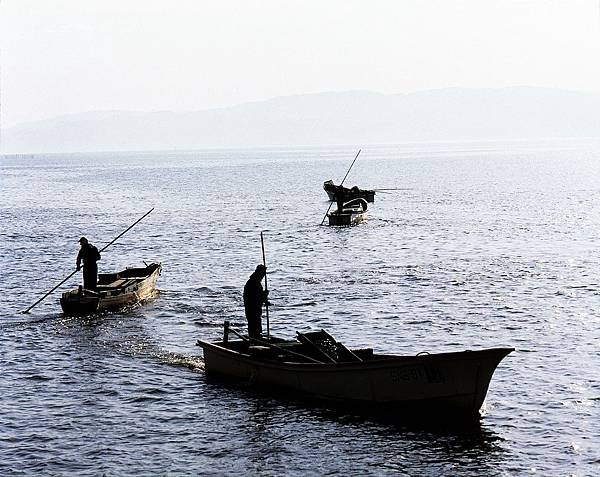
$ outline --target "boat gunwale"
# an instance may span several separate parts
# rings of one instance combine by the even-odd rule
[[[436,361],[440,358],[449,359],[453,361],[478,360],[487,355],[497,358],[498,362],[516,349],[506,347],[488,348],[480,350],[469,350],[428,354],[421,354],[412,356],[390,355],[374,355],[374,358],[361,362],[317,363],[270,359],[257,357],[221,346],[219,344],[198,340],[198,345],[202,347],[204,353],[206,348],[212,351],[255,365],[284,370],[320,372],[343,371],[360,371],[391,367],[400,365],[405,366],[428,364]]]
[[[148,280],[154,276],[159,275],[162,270],[162,263],[158,262],[154,262],[145,267],[137,267],[127,268],[113,274],[102,274],[105,275],[118,275],[121,273],[127,272],[127,270],[138,269],[142,270],[145,269],[147,270],[154,266],[154,270],[144,276],[125,277],[122,279],[129,280],[137,280],[136,286]],[[102,285],[98,284],[98,286],[103,286],[102,291],[110,291],[115,290],[121,288],[120,286],[112,287],[107,286],[109,285]]]
[[[134,277],[129,277],[125,279],[133,279],[137,280],[136,287],[143,283],[152,278],[156,275],[159,276],[162,269],[162,263],[153,263],[144,268],[149,268],[153,265],[157,265],[153,271],[148,274],[144,276]],[[97,296],[93,295],[89,295],[90,299],[96,298],[101,299],[106,299],[110,297],[106,296],[103,296],[100,294],[117,290],[120,288],[120,286],[110,287],[103,285],[98,285],[103,287],[101,290],[95,292]],[[66,294],[78,293],[80,288],[74,288],[63,293],[63,297]],[[135,290],[130,292],[124,292],[119,296],[135,293]],[[116,275],[125,271],[129,269],[127,269],[114,273]],[[103,274],[106,275],[112,275],[110,274]]]

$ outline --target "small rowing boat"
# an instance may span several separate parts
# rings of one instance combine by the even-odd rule
[[[360,198],[364,199],[368,202],[372,203],[374,202],[375,192],[374,190],[361,189],[355,186],[351,188],[342,187],[343,193],[344,193],[343,200],[348,201],[352,199]],[[330,201],[336,200],[336,192],[339,187],[334,184],[332,180],[328,180],[324,182],[323,187],[327,194]]]
[[[155,288],[156,282],[161,272],[161,263],[153,263],[143,267],[126,269],[117,273],[105,274],[98,274],[97,290],[88,290],[81,287],[64,293],[60,299],[60,303],[64,313],[72,315],[82,315],[121,308],[139,303],[157,296],[158,292]]]
[[[329,226],[346,226],[355,225],[365,220],[367,216],[366,212],[367,210],[367,200],[360,198],[353,199],[343,204],[342,211],[336,210],[327,214],[329,219]]]
[[[434,354],[420,353],[414,356],[405,356],[374,353],[372,349],[348,349],[325,331],[297,333],[297,340],[284,340],[273,337],[269,339],[250,339],[236,332],[225,322],[224,340],[217,342],[197,341],[203,350],[206,374],[249,383],[272,392],[276,390],[288,392],[294,396],[365,410],[369,413],[382,413],[389,417],[409,417],[445,419],[477,418],[487,393],[493,373],[502,359],[514,350],[513,348],[496,348],[473,351],[451,352]],[[239,340],[229,340],[230,330],[238,336]]]

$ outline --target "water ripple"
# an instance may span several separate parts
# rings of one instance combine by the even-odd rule
[[[479,149],[456,144],[427,149],[384,146],[366,148],[348,180],[369,187],[402,187],[391,194],[378,194],[367,222],[358,227],[339,229],[318,226],[328,205],[322,190],[323,179],[340,176],[354,152],[347,147],[39,156],[28,160],[0,159],[0,297],[0,360],[0,475],[508,475],[597,475],[598,467],[600,392],[598,381],[600,327],[597,237],[600,233],[599,151],[575,147],[565,150],[515,146]],[[480,424],[464,429],[410,427],[273,397],[242,386],[229,386],[207,379],[197,339],[219,339],[225,318],[244,330],[242,288],[250,272],[263,260],[259,232],[264,231],[272,304],[270,311],[271,330],[278,335],[292,335],[298,330],[328,328],[347,345],[408,354],[505,346],[518,348],[500,366],[491,383]],[[158,260],[163,263],[159,298],[140,307],[85,318],[64,316],[58,311],[58,291],[26,315],[19,313],[73,270],[78,238],[83,234],[103,245],[153,205],[156,210],[102,255],[101,272]],[[60,292],[79,283],[75,276]]]

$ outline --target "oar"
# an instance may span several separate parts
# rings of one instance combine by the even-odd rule
[[[263,264],[265,268],[265,291],[268,291],[268,286],[266,268],[266,263],[264,243],[263,232],[262,230],[260,234],[261,238],[261,243],[263,260]],[[269,312],[269,307],[268,296],[267,294],[267,299],[265,303],[266,311],[267,333],[267,338],[270,339],[270,335]]]
[[[74,275],[79,270],[76,270],[71,273],[64,279],[49,291],[34,303],[30,307],[20,313],[29,313],[30,310],[37,305],[59,287]],[[140,218],[111,241],[98,252],[101,252],[105,250],[118,239],[121,237],[143,219],[152,212],[155,208],[152,208]]]
[[[341,187],[351,170],[361,151],[361,149],[359,149],[359,150],[345,175],[340,184]],[[330,209],[334,202],[330,202],[329,206],[324,216],[320,225],[323,225],[324,222]]]

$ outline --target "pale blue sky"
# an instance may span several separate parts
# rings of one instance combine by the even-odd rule
[[[222,0],[0,0],[2,124],[5,128],[21,121],[42,119],[62,114],[95,110],[199,110],[286,95],[326,91],[369,90],[391,94],[446,87],[495,87],[527,85],[600,92],[600,3],[596,0],[451,1],[415,0],[388,1],[378,0],[266,0],[262,1]]]

